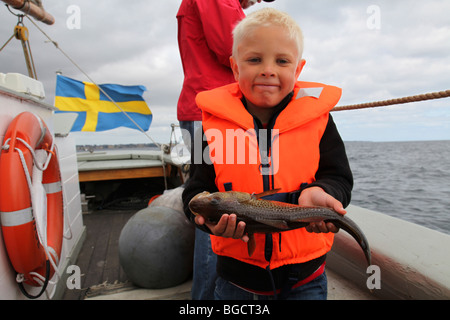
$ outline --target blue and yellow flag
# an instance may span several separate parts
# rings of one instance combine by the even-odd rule
[[[56,83],[55,106],[60,110],[56,112],[65,112],[78,113],[78,117],[71,131],[103,131],[113,129],[119,127],[127,127],[139,130],[135,124],[112,102],[103,94],[95,84],[87,82],[83,82],[59,75],[58,74]],[[147,131],[152,121],[152,114],[142,96],[146,88],[143,86],[126,86],[114,84],[101,84],[100,87],[145,131]]]

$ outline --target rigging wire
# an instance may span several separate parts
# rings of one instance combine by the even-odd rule
[[[13,34],[6,42],[0,49],[0,52],[6,47],[11,40],[15,37],[15,33],[13,33]]]
[[[88,78],[88,80],[94,84],[116,107],[138,128],[141,132],[159,148],[161,148],[160,144],[153,140],[153,138],[146,133],[139,124],[138,124],[129,116],[127,112],[116,103],[92,78],[73,60],[58,44],[56,41],[55,41],[48,35],[31,19],[26,15],[25,15],[44,36],[63,54],[81,73]]]
[[[11,11],[8,5],[6,5],[9,11],[18,18],[18,22],[14,29],[13,35],[12,35],[0,49],[1,52],[9,43],[13,37],[21,41],[23,51],[28,72],[29,77],[37,79],[37,75],[30,44],[28,34],[29,36],[28,29],[24,26],[23,21],[24,14],[16,14]]]
[[[155,141],[151,136],[146,133],[138,123],[131,118],[126,111],[122,108],[96,83],[77,63],[60,47],[56,41],[55,41],[38,26],[29,16],[25,14],[28,20],[33,23],[33,24],[62,54],[92,83],[118,108],[139,130],[142,133],[151,141],[163,152],[163,146]],[[165,189],[167,189],[166,170],[166,166],[163,154],[160,158],[162,165],[165,185]]]

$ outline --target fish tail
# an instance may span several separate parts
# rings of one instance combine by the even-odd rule
[[[368,241],[364,234],[356,224],[352,220],[345,216],[338,220],[329,221],[334,223],[340,228],[341,228],[351,235],[358,243],[363,251],[366,259],[368,263],[368,265],[371,265],[371,254]]]

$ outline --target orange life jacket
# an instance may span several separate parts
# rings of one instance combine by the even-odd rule
[[[202,111],[203,119],[203,129],[207,138],[210,151],[209,155],[214,165],[217,186],[220,191],[226,191],[226,186],[232,185],[232,190],[258,194],[268,188],[264,181],[270,180],[270,186],[275,189],[280,188],[280,192],[290,192],[299,189],[302,183],[310,183],[314,181],[320,158],[319,144],[328,122],[329,112],[337,103],[341,94],[341,89],[319,83],[305,82],[296,82],[293,99],[277,117],[273,129],[270,144],[272,148],[261,154],[253,117],[248,112],[241,101],[242,95],[237,83],[197,94],[196,102]],[[255,234],[256,248],[252,256],[249,256],[246,243],[235,239],[211,236],[213,250],[216,254],[231,257],[247,263],[265,268],[268,266],[272,269],[288,264],[302,263],[324,255],[330,250],[333,242],[333,233],[323,234],[308,233],[305,228],[272,234],[272,251],[269,262],[265,257],[266,238],[264,234]]]

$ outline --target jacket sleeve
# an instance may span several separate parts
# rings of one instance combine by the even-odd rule
[[[225,66],[230,67],[229,59],[231,55],[233,39],[232,38],[232,32],[236,24],[245,17],[245,15],[238,0],[223,0],[219,1],[203,0],[199,0],[197,3],[199,13],[208,47],[214,52],[217,57],[219,62]]]
[[[206,163],[203,158],[204,156],[209,154],[207,142],[202,140],[202,145],[198,146],[194,143],[192,147],[189,177],[185,184],[185,188],[182,195],[183,205],[185,214],[188,219],[193,222],[194,221],[194,217],[189,208],[189,201],[196,195],[204,191],[213,192],[217,192],[218,188],[215,184],[215,174],[214,165]],[[201,162],[194,158],[195,152],[202,152]],[[209,232],[208,227],[202,227],[196,226],[205,231]],[[203,130],[198,130],[196,134],[203,134]],[[199,139],[195,139],[195,141],[200,141]],[[201,150],[195,149],[197,148],[201,148]]]
[[[329,194],[341,202],[345,208],[349,205],[351,198],[351,193],[353,186],[353,177],[345,150],[345,146],[339,134],[331,115],[330,114],[326,129],[320,143],[320,156],[319,167],[316,173],[316,181],[308,185],[307,187],[318,186],[325,190]]]

